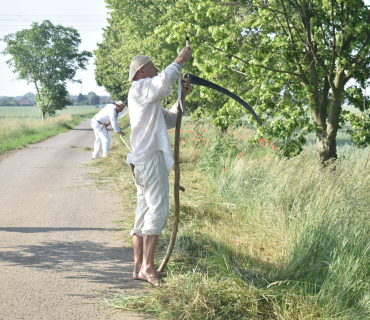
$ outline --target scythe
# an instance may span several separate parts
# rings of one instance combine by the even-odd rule
[[[182,113],[181,106],[184,107],[185,97],[185,91],[183,88],[181,91],[181,105],[180,102],[180,97],[179,97],[177,106],[178,110],[178,114],[177,118],[175,135],[174,148],[174,167],[175,171],[174,190],[174,219],[171,238],[166,254],[158,270],[160,272],[162,272],[166,266],[169,260],[172,253],[176,238],[178,230],[178,226],[180,210],[180,201],[179,197],[180,177],[179,152],[179,142],[180,132],[182,117]],[[184,75],[184,79],[189,79],[189,82],[192,84],[204,86],[218,91],[230,97],[235,100],[239,103],[251,113],[256,120],[259,125],[262,125],[257,115],[253,109],[249,104],[239,97],[226,89],[219,86],[211,82],[188,73]],[[186,37],[186,45],[189,46],[189,37]]]

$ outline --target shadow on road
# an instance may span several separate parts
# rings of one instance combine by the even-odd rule
[[[65,278],[74,279],[83,279],[94,282],[109,284],[111,289],[131,289],[140,284],[132,281],[132,264],[133,252],[132,248],[122,247],[111,247],[107,245],[90,241],[68,241],[68,236],[66,241],[56,241],[50,240],[34,245],[24,245],[8,248],[3,245],[0,251],[0,262],[16,266],[22,266],[28,268],[34,268],[63,273]],[[90,230],[97,231],[118,231],[118,229],[80,228],[0,228],[0,232],[19,232],[28,233],[47,232],[76,231],[81,232]]]

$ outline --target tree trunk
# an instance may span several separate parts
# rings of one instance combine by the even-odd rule
[[[229,127],[227,125],[226,127],[222,127],[221,130],[222,133],[225,134],[226,134]]]
[[[46,114],[44,110],[41,110],[42,114],[42,119],[45,120],[46,116]]]
[[[327,163],[329,160],[333,160],[337,159],[336,138],[339,126],[340,115],[341,109],[341,89],[338,89],[332,92],[332,97],[329,116],[326,123],[326,119],[323,119],[324,113],[316,112],[317,119],[319,122],[315,120],[317,126],[316,129],[316,138],[317,148],[316,152],[319,162],[323,164]],[[322,125],[317,125],[320,123]]]
[[[337,157],[336,152],[336,142],[334,138],[334,145],[331,143],[329,139],[326,131],[321,130],[320,131],[318,127],[316,130],[316,141],[317,147],[316,152],[318,161],[322,164],[324,164],[329,160],[332,158],[336,158]]]

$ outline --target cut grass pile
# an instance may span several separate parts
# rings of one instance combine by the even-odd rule
[[[291,160],[278,157],[278,143],[263,141],[256,146],[246,142],[252,133],[244,128],[230,128],[227,134],[221,135],[207,124],[183,122],[181,153],[181,183],[187,190],[181,194],[181,206],[179,231],[173,254],[167,267],[169,273],[167,288],[149,290],[144,293],[112,296],[107,300],[108,304],[116,308],[152,313],[164,319],[368,319],[370,314],[370,244],[368,210],[370,202],[370,176],[369,149],[351,152],[343,159],[325,169],[320,169],[312,152],[306,151]],[[129,168],[124,165],[127,152],[122,142],[116,139],[110,156],[94,163],[118,181],[118,191],[122,196],[123,205],[133,212],[131,221],[125,220],[125,245],[131,245],[128,233],[133,223],[136,200],[136,191]],[[158,244],[157,262],[162,261],[171,233],[172,215],[169,224]],[[174,132],[169,132],[172,142]],[[173,171],[169,180],[173,182]],[[169,200],[172,207],[172,193]]]

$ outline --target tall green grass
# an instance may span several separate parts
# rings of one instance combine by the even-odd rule
[[[167,268],[169,272],[168,288],[155,289],[136,294],[113,296],[107,303],[116,308],[154,313],[162,319],[364,319],[370,319],[370,223],[368,217],[370,197],[370,178],[369,149],[343,151],[340,161],[324,169],[318,166],[314,153],[308,148],[299,156],[289,159],[279,157],[278,143],[263,141],[256,146],[246,142],[252,133],[244,128],[230,128],[228,134],[221,136],[213,128],[203,124],[184,122],[183,127],[181,156],[181,184],[185,186],[187,192],[181,194],[180,226],[175,249]],[[133,211],[135,207],[135,190],[129,168],[122,165],[127,152],[120,141],[116,141],[111,156],[93,163],[109,171],[109,175],[117,179],[120,193],[124,195],[124,202]],[[163,258],[171,232],[171,216],[170,222],[159,242],[157,258],[158,262]],[[126,217],[124,225],[128,233],[134,218],[134,213],[129,224]]]

